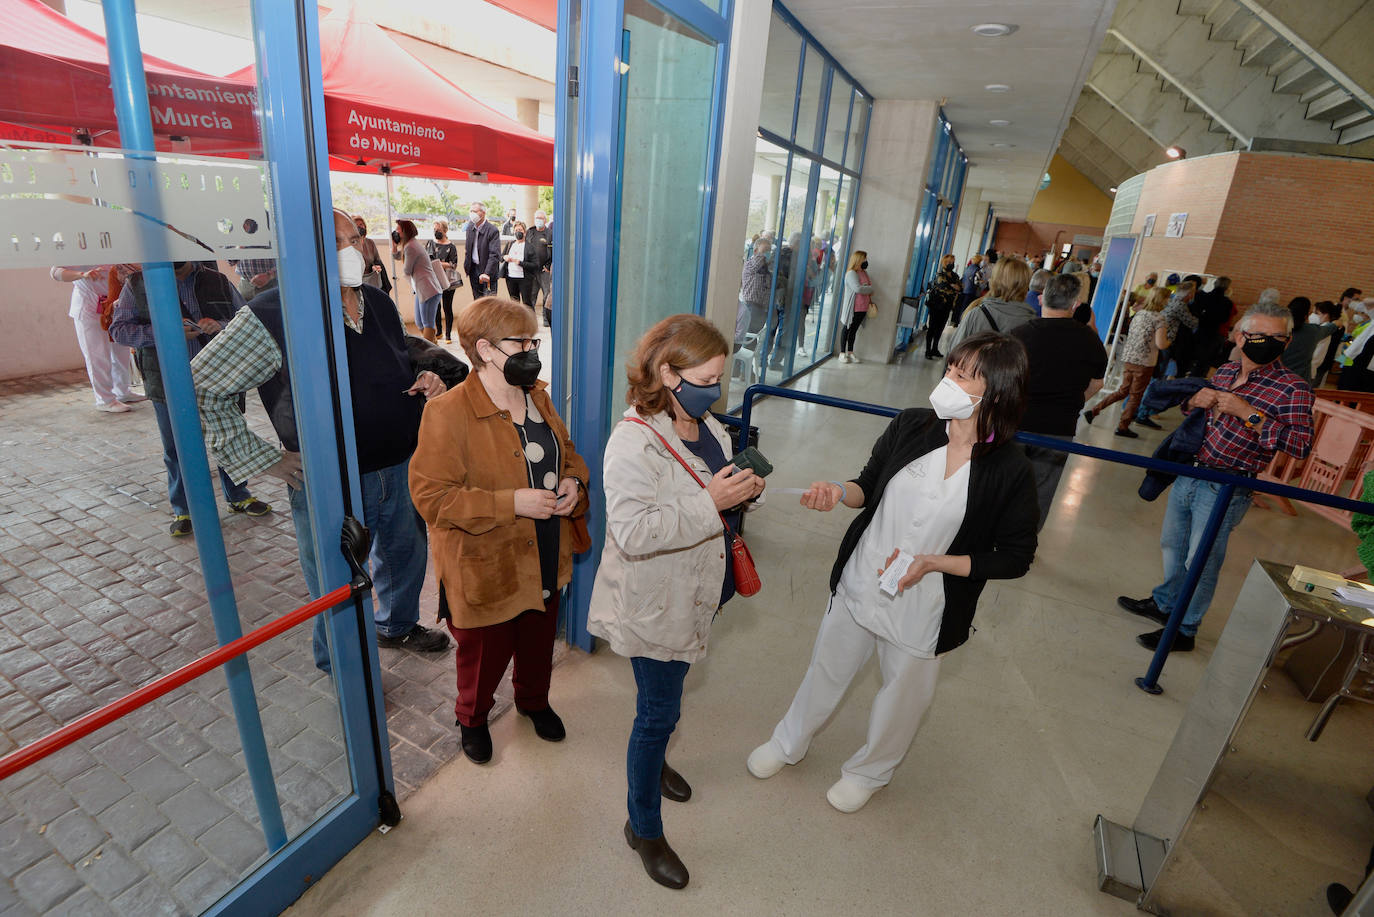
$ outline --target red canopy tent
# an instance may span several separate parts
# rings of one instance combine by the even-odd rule
[[[376,24],[355,20],[347,10],[335,10],[320,21],[327,140],[332,168],[357,172],[390,171],[398,175],[455,180],[477,179],[501,183],[553,184],[554,141],[483,105],[400,47]],[[72,143],[79,131],[89,133],[92,144],[119,146],[104,38],[79,26],[36,0],[0,0],[0,20],[8,25],[0,36],[0,138],[20,141]],[[205,154],[258,155],[261,148],[256,118],[256,81],[251,67],[220,79],[145,54],[154,128],[159,148],[186,151]]]
[[[79,133],[89,135],[91,144],[117,147],[119,142],[104,38],[78,25],[36,0],[0,0],[0,18],[7,26],[0,33],[0,138],[31,142],[73,143]],[[185,141],[176,145],[178,150],[209,154],[253,152],[261,148],[255,116],[256,92],[254,83],[213,77],[148,55],[144,56],[154,129],[159,149],[171,149],[173,137]]]
[[[496,183],[553,184],[555,141],[485,106],[400,47],[376,24],[354,18],[348,9],[338,9],[321,19],[320,31],[327,139],[332,169],[377,173],[384,166],[397,175],[458,180],[477,178]],[[252,67],[234,73],[231,78],[253,81]]]

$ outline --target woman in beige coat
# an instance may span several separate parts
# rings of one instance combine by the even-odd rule
[[[698,315],[676,315],[660,321],[640,340],[628,367],[630,408],[610,436],[603,459],[608,531],[591,601],[588,630],[608,641],[613,651],[631,659],[637,687],[636,716],[627,751],[628,819],[624,830],[628,845],[637,850],[650,877],[668,887],[683,888],[689,873],[663,836],[660,796],[684,802],[691,795],[690,785],[665,762],[666,749],[680,713],[683,683],[690,664],[704,657],[712,618],[735,591],[727,556],[725,523],[737,528],[741,505],[760,496],[765,482],[751,471],[735,471],[728,435],[709,409],[718,400],[729,344],[716,328]]]

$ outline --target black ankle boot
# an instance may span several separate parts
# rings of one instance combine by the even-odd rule
[[[623,828],[628,845],[639,853],[646,872],[654,881],[669,888],[680,889],[685,887],[689,880],[688,870],[666,840],[666,836],[650,839],[637,837],[628,820]]]
[[[460,730],[460,746],[465,756],[474,763],[480,765],[488,763],[492,756],[492,745],[489,727],[485,724],[478,726],[465,726],[460,722],[456,722]]]
[[[691,798],[692,790],[687,781],[673,768],[665,762],[662,768],[660,779],[660,790],[663,797],[676,802],[686,802]]]

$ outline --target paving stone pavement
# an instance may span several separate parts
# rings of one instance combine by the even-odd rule
[[[72,372],[0,382],[0,754],[9,752],[214,648],[216,644],[194,541],[171,538],[159,438],[151,405],[139,404],[127,415],[97,413],[83,372]],[[267,853],[223,675],[216,670],[0,783],[0,915],[95,914],[198,914]],[[332,682],[311,664],[309,626],[300,626],[248,654],[288,833],[296,836],[351,787]],[[382,678],[397,794],[402,800],[460,750],[453,718],[453,664],[451,653],[421,655],[382,649]],[[253,481],[255,495],[274,504],[276,512],[255,520],[219,509],[244,631],[307,601],[286,499],[277,481]],[[265,433],[271,430],[256,398],[249,397],[249,422]],[[508,672],[493,716],[512,705]],[[422,601],[422,620],[436,606],[432,581]]]

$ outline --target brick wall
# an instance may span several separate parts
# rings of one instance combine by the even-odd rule
[[[1037,258],[1044,252],[1052,248],[1057,256],[1063,244],[1072,242],[1073,237],[1079,234],[1100,237],[1104,226],[1079,225],[1038,221],[1003,221],[998,222],[997,232],[993,245],[1000,253],[1023,253]],[[1100,250],[1100,246],[1086,246],[1074,245],[1074,255],[1085,250],[1094,255]]]
[[[1374,162],[1312,157],[1277,153],[1237,153],[1238,162],[1215,245],[1208,265],[1210,273],[1230,275],[1235,281],[1237,303],[1250,303],[1264,287],[1277,287],[1284,301],[1301,294],[1314,300],[1333,299],[1345,288],[1355,286],[1374,296],[1374,235],[1370,229],[1371,206],[1374,202]]]
[[[1273,153],[1233,152],[1164,164],[1147,173],[1132,231],[1139,234],[1149,213],[1157,214],[1153,236],[1143,239],[1132,284],[1151,271],[1179,270],[1232,277],[1232,296],[1240,306],[1248,305],[1265,287],[1278,287],[1284,300],[1301,294],[1316,300],[1334,297],[1341,289],[1353,285],[1374,293],[1374,237],[1368,230],[1367,212],[1374,195],[1374,162]],[[1188,213],[1183,238],[1165,238],[1164,233],[1171,213]]]
[[[1132,285],[1139,283],[1147,273],[1172,271],[1206,273],[1237,164],[1237,154],[1230,153],[1168,163],[1158,166],[1146,174],[1131,232],[1142,234],[1145,220],[1151,214],[1155,215],[1153,234],[1141,240],[1141,248]],[[1184,234],[1181,238],[1165,238],[1166,228],[1172,213],[1188,213]]]

